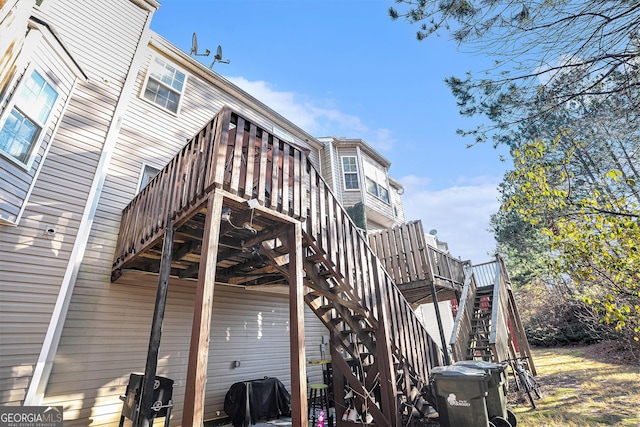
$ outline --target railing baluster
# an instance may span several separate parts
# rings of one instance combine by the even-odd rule
[[[294,161],[293,186],[293,217],[296,219],[300,219],[306,212],[306,200],[307,190],[306,161],[304,164],[305,155],[303,151],[295,149],[297,150],[293,150]]]
[[[278,182],[280,155],[280,141],[275,137],[273,137],[272,159],[271,180],[270,208],[276,210],[278,206],[279,190]]]
[[[291,155],[290,151],[291,147],[285,143],[281,154],[282,158],[282,180],[281,178],[282,185],[281,189],[282,197],[282,208],[281,212],[285,214],[290,214],[289,201],[290,177],[290,167]]]
[[[244,197],[251,199],[255,197],[254,190],[254,173],[256,158],[255,154],[256,154],[257,143],[256,138],[257,128],[255,124],[251,123],[249,131],[249,136],[247,150],[247,166],[244,187]]]
[[[242,166],[242,150],[244,135],[244,127],[245,123],[244,118],[238,117],[235,130],[235,136],[234,147],[231,151],[233,156],[230,162],[227,162],[226,166],[230,175],[230,182],[229,191],[233,194],[238,194],[241,170]]]

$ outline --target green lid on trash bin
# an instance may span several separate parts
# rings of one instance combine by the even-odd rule
[[[472,381],[485,381],[490,377],[490,373],[483,370],[470,368],[463,366],[452,365],[448,366],[441,366],[435,367],[431,370],[430,377],[434,380],[438,379]]]
[[[464,360],[462,361],[455,362],[454,366],[462,366],[472,368],[488,370],[503,370],[505,366],[500,363],[491,362],[479,360]]]

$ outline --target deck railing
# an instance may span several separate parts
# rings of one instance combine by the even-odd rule
[[[425,244],[424,233],[421,221],[413,221],[408,223],[389,229],[370,234],[369,242],[394,282],[398,285],[427,280],[434,280],[438,286],[445,286],[461,291],[464,280],[464,262],[443,251]]]
[[[307,215],[308,204],[306,200],[308,184],[307,159],[304,151],[274,136],[225,107],[181,149],[178,153],[123,210],[120,233],[116,249],[114,267],[122,263],[133,254],[142,252],[161,237],[168,218],[175,224],[194,211],[213,187],[220,187],[247,200],[255,198],[264,206],[281,213],[300,219]]]

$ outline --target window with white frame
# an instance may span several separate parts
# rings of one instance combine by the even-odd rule
[[[360,189],[359,180],[358,170],[357,163],[357,158],[354,156],[346,156],[342,158],[342,165],[344,180],[344,188],[348,190]]]
[[[58,97],[57,91],[36,71],[32,71],[18,90],[14,102],[7,115],[1,123],[0,134],[0,151],[7,157],[28,168],[33,152],[43,133],[46,123]]]
[[[161,169],[145,164],[142,171],[140,182],[138,189],[140,191],[159,173]]]
[[[144,98],[166,110],[177,114],[186,79],[186,75],[175,67],[160,57],[155,57],[150,67],[143,93]]]
[[[388,203],[390,202],[387,175],[385,170],[380,168],[365,160],[364,163],[364,168],[367,192],[375,196]]]

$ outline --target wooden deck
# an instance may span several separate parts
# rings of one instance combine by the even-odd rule
[[[424,232],[421,221],[414,221],[369,235],[369,243],[376,254],[383,264],[387,272],[406,298],[414,307],[426,303],[433,303],[433,297],[430,284],[434,284],[437,295],[436,301],[457,300],[461,296],[464,280],[464,266],[468,264],[439,249],[430,246],[425,243]]]
[[[198,279],[198,295],[188,372],[184,425],[197,424],[200,416],[197,401],[205,367],[198,365],[206,348],[207,299],[212,295],[214,281],[257,287],[289,285],[292,305],[302,282],[306,286],[304,301],[329,329],[336,388],[347,381],[358,394],[357,405],[368,410],[377,425],[396,425],[399,415],[397,393],[406,395],[426,382],[431,368],[442,363],[440,350],[413,313],[412,306],[394,284],[394,279],[383,266],[361,231],[356,227],[301,148],[282,140],[225,107],[219,114],[196,135],[124,210],[112,275],[114,281],[127,270],[163,273],[163,260],[170,275]],[[452,272],[448,259],[435,259],[438,271],[428,272],[428,256],[416,258],[426,280],[436,278],[441,289],[456,290],[459,277],[445,277]],[[303,380],[295,367],[301,360],[295,354],[300,337],[292,335],[292,395],[294,399],[294,419],[304,413]],[[174,231],[171,251],[162,246],[167,227]],[[361,375],[355,376],[346,358],[358,360]]]

